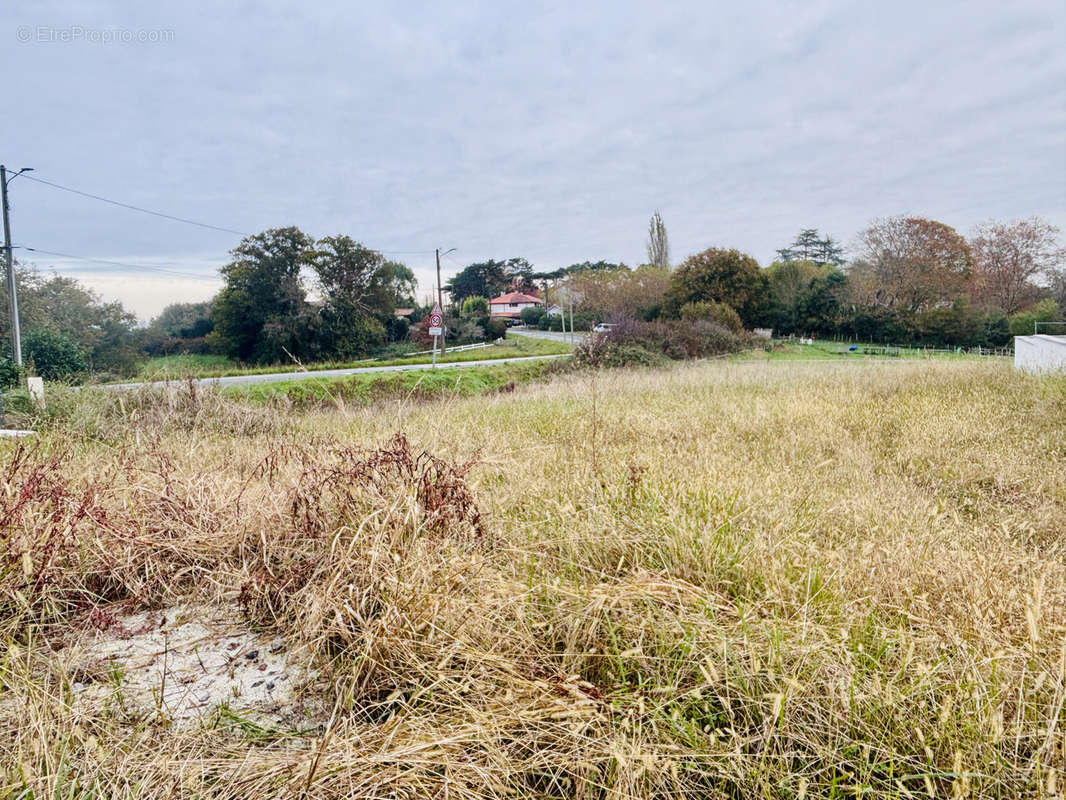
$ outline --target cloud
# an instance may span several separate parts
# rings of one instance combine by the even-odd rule
[[[544,268],[590,259],[640,261],[648,216],[661,208],[677,258],[711,245],[738,246],[765,262],[802,227],[816,226],[848,241],[870,218],[903,212],[926,213],[966,231],[980,220],[1041,214],[1066,228],[1066,7],[1053,2],[723,4],[549,3],[516,5],[483,1],[437,6],[265,3],[256,10],[193,3],[168,8],[99,2],[91,6],[55,1],[14,8],[6,20],[11,40],[0,52],[4,72],[33,78],[10,82],[8,102],[19,122],[5,130],[5,160],[36,167],[41,177],[119,200],[248,232],[295,223],[314,236],[343,232],[382,250],[401,251],[428,291],[433,279],[433,247],[458,247],[458,263],[522,255]],[[14,241],[43,249],[120,260],[147,252],[166,262],[223,261],[240,237],[169,223],[23,181],[12,186]],[[15,42],[16,28],[41,25],[174,31],[168,43]],[[199,284],[140,273],[109,283],[103,266],[95,280],[146,317],[168,293],[197,291]]]

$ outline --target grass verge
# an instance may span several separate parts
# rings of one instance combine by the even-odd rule
[[[179,380],[187,378],[208,378],[296,371],[300,367],[292,363],[263,366],[240,365],[223,356],[207,355],[177,355],[151,359],[141,369],[137,379],[146,381]],[[437,363],[459,363],[471,361],[539,355],[550,355],[570,352],[570,346],[562,342],[511,335],[505,340],[505,344],[446,354],[438,357]],[[308,371],[432,363],[432,355],[413,356],[340,362],[330,361],[304,365]]]

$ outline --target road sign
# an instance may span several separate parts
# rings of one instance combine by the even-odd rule
[[[442,328],[443,320],[441,308],[439,304],[435,304],[429,316],[429,334],[432,336],[441,336],[443,332]]]

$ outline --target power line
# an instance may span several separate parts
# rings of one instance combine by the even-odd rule
[[[79,190],[50,181],[25,174],[21,175],[28,180],[119,207],[207,229],[234,234],[244,237],[253,235],[246,232],[202,222],[148,209]],[[391,255],[424,255],[433,254],[435,250],[410,250],[371,248],[382,254]]]
[[[25,174],[22,176],[30,180],[65,191],[127,209],[208,229],[244,236],[251,235],[244,232],[180,217],[143,208],[79,190]]]
[[[20,249],[32,252],[59,257],[132,269],[140,269],[206,280],[210,280],[213,276],[176,270],[155,266],[139,264],[134,264],[98,259],[46,250],[21,245]]]

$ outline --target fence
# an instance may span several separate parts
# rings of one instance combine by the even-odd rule
[[[850,339],[846,340],[808,340],[810,344],[824,351],[828,348],[841,355],[853,354],[886,357],[920,358],[971,355],[1001,357],[1012,357],[1014,353],[1013,347],[1001,347],[997,348],[981,346],[967,347],[930,347],[910,345],[881,344],[856,342]],[[799,337],[790,337],[779,341],[803,341]],[[856,350],[849,350],[853,346]]]
[[[459,346],[448,346],[447,353],[454,353],[485,348],[493,346],[493,343],[478,343]],[[406,353],[401,356],[392,355],[380,356],[374,360],[393,360],[399,358],[404,358],[431,354],[435,351],[431,349],[429,350]],[[440,354],[439,348],[436,352]]]

